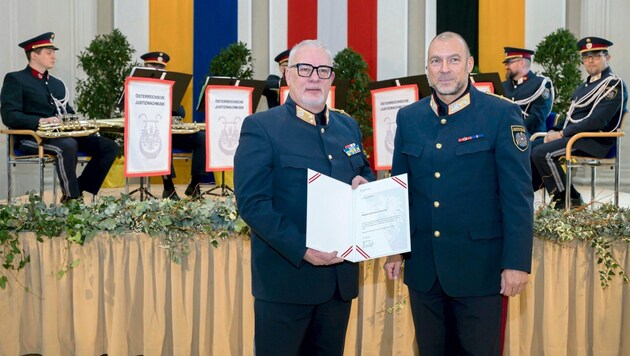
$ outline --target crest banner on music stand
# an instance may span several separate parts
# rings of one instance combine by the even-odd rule
[[[207,153],[206,164],[206,171],[221,171],[233,169],[234,163],[234,156],[239,141],[241,128],[243,120],[248,116],[252,114],[252,96],[254,88],[250,87],[215,85],[208,85],[206,88],[205,98],[206,124],[206,149]]]
[[[124,139],[125,177],[141,177],[171,174],[171,108],[172,94],[174,82],[165,80],[129,77],[125,81],[125,124]]]
[[[396,116],[399,109],[412,103],[418,100],[418,86],[414,84],[406,85],[385,88],[381,89],[371,90],[372,97],[373,119],[374,155],[376,170],[390,170],[392,165],[393,152],[394,148],[394,138],[396,130]]]

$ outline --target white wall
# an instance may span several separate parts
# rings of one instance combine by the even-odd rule
[[[536,46],[548,35],[558,29],[566,26],[566,3],[561,1],[537,0],[525,0],[525,48],[535,50]],[[543,70],[540,66],[532,62],[532,69],[537,72]]]

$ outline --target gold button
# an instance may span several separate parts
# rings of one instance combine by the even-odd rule
[[[320,128],[322,129],[320,130],[322,134],[326,131],[325,130],[324,128]]]
[[[437,143],[436,146],[437,149],[441,149],[442,148],[442,144],[441,143]]]
[[[447,121],[446,119],[441,119],[441,121],[440,121],[442,125],[444,125],[448,122]]]
[[[332,155],[328,155],[328,159],[331,160],[332,160],[333,156],[332,158]]]
[[[441,176],[440,172],[435,172],[434,175],[434,177],[439,179]]]
[[[440,238],[440,231],[434,231],[434,237],[438,238],[439,236]]]
[[[435,208],[438,208],[440,205],[441,204],[437,201],[436,200],[433,204]]]

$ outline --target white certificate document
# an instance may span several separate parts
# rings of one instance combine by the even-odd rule
[[[352,262],[357,262],[410,251],[410,237],[407,174],[392,177],[360,185],[355,191],[350,185],[309,169],[307,177],[308,188],[306,246],[324,252],[337,251],[339,257]]]

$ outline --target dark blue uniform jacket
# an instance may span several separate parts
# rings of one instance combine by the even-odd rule
[[[621,79],[617,78],[609,83],[607,87],[618,85],[593,108],[595,103],[581,108],[576,108],[572,114],[572,119],[580,119],[585,117],[592,111],[591,116],[577,123],[570,122],[563,128],[563,123],[559,123],[555,128],[557,130],[562,130],[565,137],[569,137],[581,132],[609,132],[615,129],[620,123],[622,113],[626,111],[628,93],[625,83]],[[596,157],[605,157],[609,152],[616,142],[615,138],[586,138],[576,141],[574,148]],[[572,100],[576,100],[584,96],[605,79],[610,76],[614,76],[609,66],[602,73],[599,79],[589,83],[590,76],[586,82],[580,85],[572,95]]]
[[[533,228],[533,196],[528,141],[518,106],[504,99],[482,93],[470,85],[470,92],[451,105],[451,113],[439,117],[432,108],[433,97],[427,97],[398,111],[392,175],[408,173],[409,189],[412,251],[405,261],[404,281],[410,288],[425,292],[431,288],[437,277],[447,295],[455,297],[481,296],[498,294],[500,290],[500,274],[503,269],[512,269],[529,272],[531,267]]]
[[[64,85],[60,80],[45,72],[43,80],[33,75],[33,71],[29,65],[21,71],[7,73],[5,77],[1,92],[2,102],[0,109],[3,122],[6,126],[12,129],[19,129],[38,130],[39,118],[46,118],[57,115],[57,109],[52,99],[51,94],[58,99],[63,99],[66,94]],[[75,113],[72,107],[68,103],[65,108],[70,115]]]
[[[520,106],[522,111],[529,115],[524,117],[524,122],[527,129],[530,134],[547,131],[546,124],[546,119],[549,115],[552,109],[553,99],[551,94],[552,84],[547,82],[545,91],[529,104]],[[530,70],[525,78],[520,84],[510,80],[502,82],[505,96],[514,101],[530,98],[540,87],[544,78],[536,75]]]
[[[239,213],[252,230],[252,278],[253,294],[256,298],[274,302],[304,304],[318,304],[329,300],[333,295],[338,284],[343,299],[348,300],[358,295],[358,264],[346,262],[332,266],[314,266],[303,260],[306,249],[306,234],[307,168],[312,169],[347,183],[359,174],[369,180],[375,179],[363,152],[348,156],[343,150],[346,145],[356,144],[361,147],[361,134],[356,121],[347,115],[330,111],[328,125],[323,127],[312,125],[296,117],[296,105],[289,97],[285,104],[248,117],[243,122],[239,144],[235,156],[234,174],[235,190]]]

